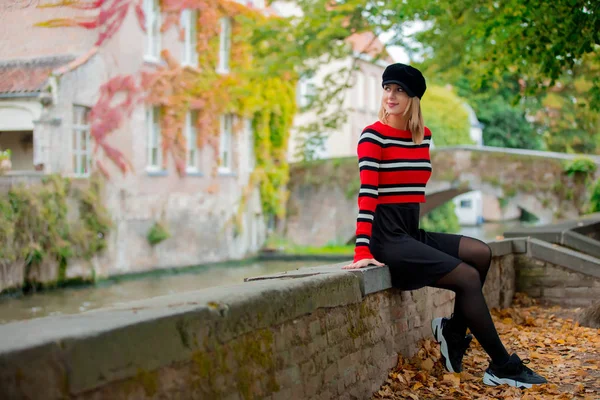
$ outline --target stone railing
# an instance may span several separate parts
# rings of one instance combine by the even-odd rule
[[[431,336],[430,321],[433,317],[450,315],[453,305],[453,293],[430,288],[407,292],[391,289],[388,267],[345,271],[337,265],[314,268],[305,268],[282,274],[254,278],[241,284],[154,298],[70,316],[55,316],[0,325],[0,398],[15,399],[148,399],[152,398],[193,399],[312,399],[369,398],[385,380],[390,369],[396,365],[398,353],[409,356],[417,350],[419,339]],[[495,257],[484,290],[489,307],[509,307],[516,288],[519,265],[529,259],[532,247],[529,241],[519,238],[489,243]],[[544,261],[543,268],[554,268]]]

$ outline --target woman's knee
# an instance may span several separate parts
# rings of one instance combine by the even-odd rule
[[[483,268],[488,269],[492,258],[492,251],[489,245],[486,243],[477,239],[468,237],[462,237],[459,249],[459,256],[463,261],[480,269]]]
[[[466,263],[462,263],[456,268],[460,268],[459,274],[460,272],[459,285],[461,290],[464,291],[481,290],[482,288],[480,271],[476,268]]]

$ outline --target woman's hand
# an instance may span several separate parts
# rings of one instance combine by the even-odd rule
[[[366,267],[370,265],[373,265],[381,267],[386,265],[374,259],[363,259],[358,261],[342,267],[342,269],[357,269]]]

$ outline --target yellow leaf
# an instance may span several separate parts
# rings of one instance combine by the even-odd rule
[[[460,384],[460,375],[456,374],[444,374],[443,377],[443,382],[446,382],[454,386],[458,387]]]
[[[429,372],[430,371],[433,369],[434,363],[430,358],[428,358],[422,362],[421,367],[425,370]]]
[[[423,385],[423,384],[419,382],[418,382],[413,385],[412,390],[415,391],[424,386]]]

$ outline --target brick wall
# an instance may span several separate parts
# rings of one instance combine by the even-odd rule
[[[535,259],[525,255],[517,255],[515,262],[517,268],[516,283],[518,292],[523,292],[546,303],[564,305],[562,306],[583,307],[590,306],[594,300],[600,299],[600,278],[572,270],[543,260]]]
[[[340,273],[339,266],[333,266],[318,279],[328,283],[306,289],[316,277],[306,271],[296,279],[267,279],[246,285],[268,284],[286,287],[288,299],[279,299],[278,310],[271,317],[266,306],[247,304],[239,311],[216,300],[208,303],[217,320],[206,318],[155,320],[144,329],[140,324],[98,335],[77,346],[68,343],[56,351],[67,355],[36,354],[11,362],[0,351],[0,393],[12,399],[25,398],[59,399],[67,392],[75,399],[224,399],[231,400],[254,399],[367,399],[378,389],[397,362],[398,353],[409,356],[417,352],[419,340],[431,336],[430,322],[434,317],[451,315],[455,295],[449,291],[431,288],[404,292],[388,287],[389,273],[385,268]],[[491,308],[510,304],[514,288],[513,255],[496,256],[484,291]],[[319,296],[331,299],[346,298],[333,307],[319,306]],[[174,362],[166,362],[165,355],[182,346],[182,354],[173,355]],[[145,303],[134,307],[138,312],[156,307]],[[48,357],[60,360],[48,370]],[[306,303],[313,311],[293,310]],[[46,381],[43,393],[35,382]],[[128,357],[118,357],[117,352],[132,352]],[[368,282],[374,276],[380,287]],[[25,361],[29,368],[18,368]],[[296,313],[290,318],[281,313]],[[162,365],[156,365],[156,359],[162,359]],[[358,284],[353,277],[364,283]]]

